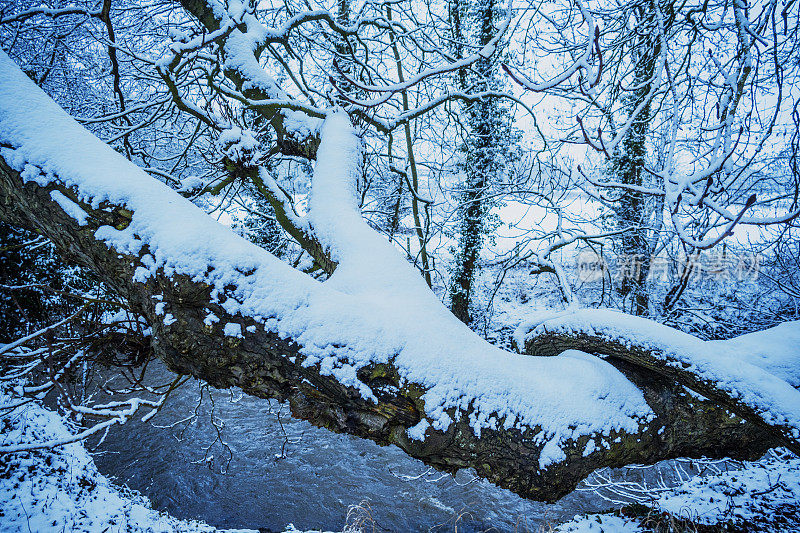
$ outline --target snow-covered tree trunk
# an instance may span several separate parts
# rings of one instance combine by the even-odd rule
[[[479,338],[443,308],[416,271],[362,220],[354,200],[354,179],[359,161],[359,143],[345,114],[330,112],[321,130],[310,207],[311,226],[339,264],[327,282],[317,282],[242,239],[85,131],[27,78],[4,54],[0,56],[0,220],[46,234],[65,258],[92,270],[152,324],[154,349],[173,371],[198,377],[219,388],[238,386],[251,395],[288,401],[293,415],[329,429],[399,446],[410,455],[447,472],[473,467],[478,475],[528,498],[552,501],[570,492],[582,478],[599,467],[651,462],[678,456],[756,457],[770,446],[784,444],[798,451],[800,393],[774,375],[746,363],[735,371],[687,347],[684,370],[664,372],[650,358],[616,357],[608,361],[573,349],[553,357],[535,357],[501,351]],[[681,382],[712,399],[703,399],[686,390]]]

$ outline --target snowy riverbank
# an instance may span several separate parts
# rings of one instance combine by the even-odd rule
[[[0,456],[0,530],[27,532],[70,531],[193,532],[236,531],[241,532],[254,530],[219,530],[203,522],[181,520],[152,509],[148,500],[136,492],[116,485],[98,471],[90,454],[80,442],[62,446]],[[646,522],[654,525],[666,513],[701,524],[729,523],[764,531],[791,530],[800,526],[797,509],[800,498],[800,459],[772,453],[762,461],[744,464],[742,468],[700,478],[693,478],[673,490],[659,495]],[[3,410],[0,416],[3,444],[43,442],[69,438],[73,432],[61,416],[32,401],[16,408]],[[556,531],[566,533],[647,531],[636,524],[642,519],[603,515],[588,515],[559,526]],[[12,397],[9,390],[0,388],[0,405],[11,405]],[[358,524],[350,523],[350,531],[360,531]],[[286,532],[297,532],[292,525],[286,525]],[[361,524],[370,530],[370,523]]]
[[[0,455],[0,531],[17,532],[84,531],[165,533],[169,532],[194,533],[258,533],[249,529],[217,529],[203,522],[181,520],[153,509],[147,499],[135,491],[116,485],[98,471],[92,457],[81,442],[50,448]],[[10,410],[2,410],[0,416],[1,440],[3,445],[22,443],[46,442],[71,438],[72,432],[64,418],[32,401]],[[8,390],[0,386],[0,406],[11,404],[13,400]],[[298,532],[292,525],[286,527],[286,533]]]

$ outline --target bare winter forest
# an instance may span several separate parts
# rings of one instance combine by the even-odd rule
[[[800,531],[800,3],[794,0],[219,0],[0,0],[0,531],[461,531],[666,532]]]

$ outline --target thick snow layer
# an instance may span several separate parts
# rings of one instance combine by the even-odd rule
[[[124,231],[101,225],[95,235],[119,252],[138,254],[147,243],[149,251],[135,277],[140,282],[160,268],[167,275],[182,273],[211,285],[215,298],[224,292],[228,297],[224,306],[229,313],[257,318],[265,328],[292,339],[302,347],[303,365],[319,365],[320,371],[358,389],[366,399],[375,399],[371,389],[357,379],[356,371],[367,364],[393,362],[403,380],[423,385],[426,416],[434,429],[443,429],[466,412],[476,433],[499,425],[539,428],[536,439],[547,447],[540,463],[543,467],[563,457],[562,442],[585,435],[606,436],[615,431],[634,432],[653,415],[639,390],[609,364],[597,358],[573,353],[551,358],[534,358],[502,351],[485,342],[443,308],[415,270],[362,220],[355,203],[353,175],[360,160],[360,145],[346,116],[332,111],[324,124],[314,176],[309,218],[316,232],[341,265],[324,285],[295,270],[210,218],[193,204],[148,175],[83,129],[30,81],[7,56],[0,54],[0,143],[13,146],[0,152],[5,160],[28,179],[44,185],[56,181],[73,188],[84,202],[97,206],[103,201],[128,207],[135,215]]]
[[[575,334],[584,333],[643,347],[668,365],[691,373],[756,411],[766,423],[785,426],[794,439],[800,438],[800,392],[787,381],[787,376],[796,381],[798,356],[797,341],[800,336],[800,322],[793,322],[755,334],[747,335],[727,341],[705,342],[693,336],[644,318],[635,317],[609,309],[582,309],[560,313],[545,319],[525,336],[535,336],[546,332]]]
[[[800,388],[800,321],[787,322],[766,330],[743,335],[724,341],[709,341],[708,346],[734,352],[733,356],[743,361],[761,368],[781,378],[796,388]]]

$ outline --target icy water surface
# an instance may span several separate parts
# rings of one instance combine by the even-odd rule
[[[562,521],[579,513],[607,509],[610,504],[586,492],[574,493],[554,505],[529,502],[462,471],[454,477],[433,471],[394,447],[381,447],[369,441],[333,433],[290,418],[287,406],[226,391],[205,390],[199,409],[200,387],[189,382],[172,397],[162,413],[151,421],[158,427],[133,421],[115,429],[97,450],[96,461],[100,471],[148,496],[155,507],[182,518],[198,518],[218,527],[247,527],[281,531],[289,522],[301,529],[320,528],[339,531],[345,525],[348,507],[367,501],[377,530],[393,532],[436,531],[469,531],[538,531],[538,527]]]

